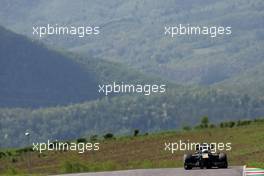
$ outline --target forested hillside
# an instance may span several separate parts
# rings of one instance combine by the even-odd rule
[[[98,84],[103,83],[109,83],[113,81],[126,81],[132,83],[148,82],[161,81],[160,79],[145,76],[142,74],[126,67],[121,64],[108,62],[97,59],[77,56],[70,53],[59,53],[47,48],[41,44],[35,41],[32,41],[23,36],[15,34],[1,27],[0,28],[0,95],[1,99],[0,103],[0,107],[32,107],[30,108],[53,106],[70,104],[93,100],[100,98],[98,91]]]
[[[241,74],[230,79],[228,79],[222,82],[215,85],[214,86],[222,89],[229,90],[237,94],[246,93],[253,96],[260,97],[264,98],[263,96],[264,84],[264,62],[253,68],[249,69]]]
[[[27,129],[31,133],[32,141],[38,141],[70,139],[97,134],[113,133],[118,134],[131,133],[135,128],[143,132],[160,131],[181,128],[186,125],[193,125],[197,123],[201,116],[208,116],[214,122],[236,119],[264,117],[264,85],[263,81],[264,71],[264,30],[264,0],[184,0],[169,0],[165,1],[155,0],[96,0],[81,0],[77,1],[67,0],[40,0],[32,1],[10,0],[2,0],[0,7],[0,24],[6,28],[0,28],[0,147],[21,146],[26,144],[24,133]],[[103,97],[98,94],[98,84],[108,84],[114,81],[135,84],[167,84],[166,93],[147,96],[136,94],[120,94],[116,96]],[[46,36],[40,39],[32,35],[32,27],[47,24],[71,25],[75,26],[82,25],[100,26],[100,35],[91,37],[80,38],[71,36]],[[180,24],[215,26],[232,26],[232,35],[213,38],[206,36],[181,36],[173,39],[164,35],[164,25],[175,25]],[[14,31],[21,34],[16,34],[10,31]]]
[[[1,139],[5,139],[0,141],[1,146],[20,146],[26,143],[24,132],[29,129],[33,141],[38,141],[69,139],[77,138],[82,136],[87,137],[91,135],[111,133],[118,134],[131,134],[133,130],[138,129],[142,132],[154,132],[173,129],[178,129],[184,126],[197,124],[202,116],[209,116],[212,122],[216,122],[252,118],[262,117],[264,113],[264,101],[252,99],[247,96],[235,96],[231,94],[227,94],[213,90],[198,90],[184,89],[180,91],[172,90],[164,94],[147,97],[145,96],[121,96],[110,98],[79,104],[69,106],[35,110],[19,109],[0,109]]]
[[[12,0],[17,3],[10,3],[10,1],[5,0],[1,3],[0,22],[1,23],[18,32],[31,36],[31,29],[33,25],[58,24],[67,24],[78,25],[82,24],[93,25],[97,25],[101,27],[101,36],[94,38],[89,37],[80,39],[77,38],[47,37],[41,40],[51,45],[57,47],[64,47],[68,49],[82,54],[125,63],[129,65],[149,73],[155,74],[182,84],[193,84],[212,85],[240,75],[263,63],[263,47],[264,31],[263,33],[264,4],[263,0],[225,0],[221,1],[213,0],[190,0],[186,1],[178,0],[170,0],[166,1],[154,0],[135,0],[121,1],[117,0],[101,1],[83,0],[76,2],[68,0],[64,1],[48,0],[41,0],[32,2]],[[184,36],[172,39],[164,35],[164,25],[175,25],[180,24],[215,26],[219,25],[232,27],[232,35],[213,38],[206,36]],[[243,79],[236,79],[238,84],[227,87],[235,90],[249,81],[253,84],[260,83],[253,73],[250,77],[244,76]],[[245,92],[254,95],[260,95],[256,90],[245,89]],[[13,11],[19,7],[20,10]]]
[[[1,27],[0,30],[0,74],[0,95],[1,99],[0,104],[1,107],[30,107],[53,106],[85,101],[98,98],[97,89],[97,80],[87,71],[78,64],[75,63],[71,60],[59,54],[44,47],[40,44],[33,42],[26,38],[8,31]]]

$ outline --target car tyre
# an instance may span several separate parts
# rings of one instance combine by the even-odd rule
[[[187,170],[191,170],[193,168],[191,166],[185,163],[184,165],[184,169]]]
[[[207,165],[206,167],[207,169],[211,169],[213,167],[211,165]]]
[[[191,170],[192,168],[192,166],[188,163],[191,163],[192,157],[192,155],[190,154],[185,154],[184,157],[184,169],[187,170]]]
[[[228,168],[227,155],[224,153],[220,153],[219,155],[219,159],[222,163],[223,161],[223,166],[222,164],[220,168]]]

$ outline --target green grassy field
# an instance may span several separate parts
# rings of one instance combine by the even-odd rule
[[[6,155],[1,157],[0,162],[0,173],[4,175],[21,175],[29,173],[36,174],[40,173],[44,175],[49,174],[80,172],[87,172],[117,170],[147,168],[165,168],[182,167],[182,162],[183,152],[172,153],[164,150],[164,142],[178,142],[179,140],[195,142],[217,142],[232,143],[232,150],[226,153],[228,154],[229,165],[246,165],[264,168],[264,120],[256,122],[252,122],[246,125],[230,127],[217,127],[201,129],[196,129],[177,131],[173,131],[155,134],[144,134],[137,136],[116,137],[112,139],[99,139],[95,142],[100,142],[100,151],[86,152],[82,154],[67,151],[47,152],[40,154],[36,152],[18,152],[18,149],[7,149],[0,151]],[[30,170],[28,166],[28,161],[29,155],[31,159],[30,164]]]

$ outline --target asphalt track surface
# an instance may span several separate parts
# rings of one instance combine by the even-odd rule
[[[105,172],[91,173],[71,174],[67,174],[62,176],[242,176],[243,168],[244,167],[240,167],[236,166],[237,167],[230,167],[227,169],[205,169],[201,170],[199,169],[195,169],[189,170],[187,171],[181,168],[163,169],[148,169],[130,170],[123,171]]]

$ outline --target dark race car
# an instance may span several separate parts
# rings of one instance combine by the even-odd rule
[[[200,167],[201,169],[205,168],[209,169],[213,167],[224,168],[228,168],[228,164],[227,157],[225,153],[215,153],[211,152],[214,146],[204,143],[196,146],[196,152],[193,154],[185,154],[184,157],[184,168],[187,170],[189,170],[193,168],[194,167]]]

